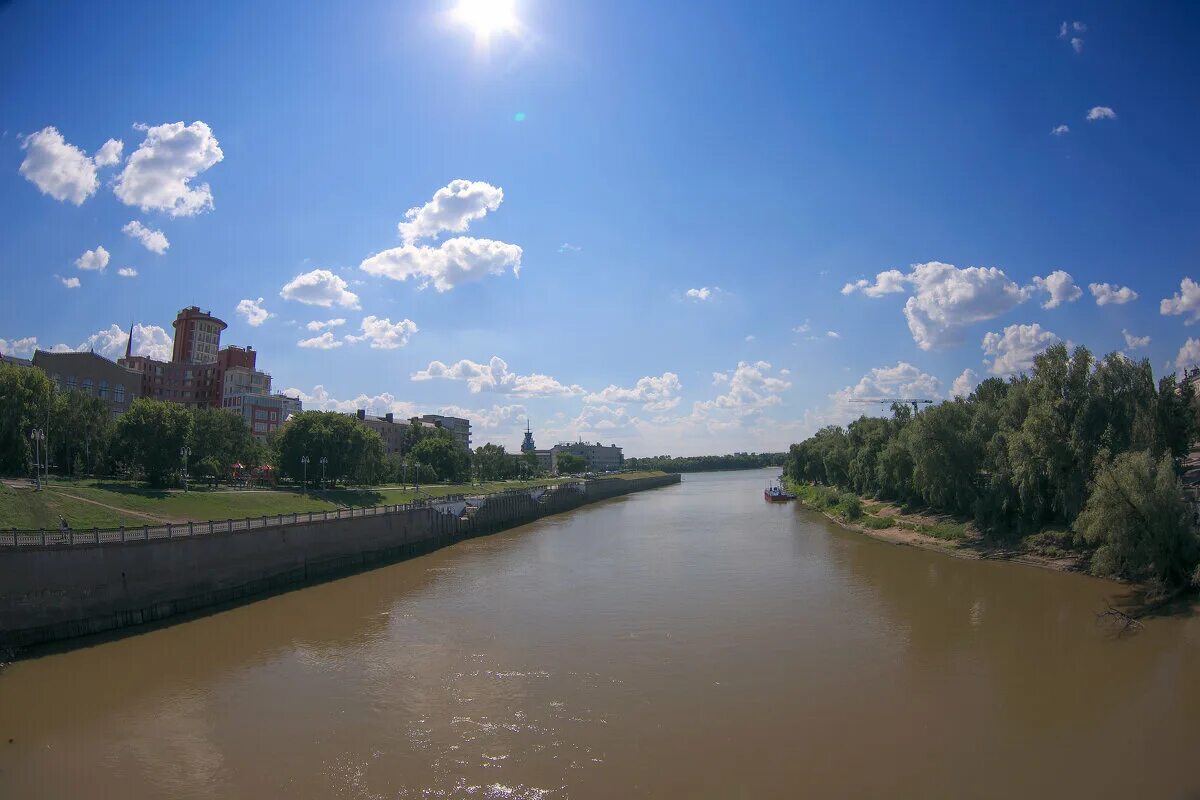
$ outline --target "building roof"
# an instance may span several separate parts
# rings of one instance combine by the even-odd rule
[[[23,367],[32,367],[33,365],[31,360],[15,356],[5,355],[0,352],[0,363]]]
[[[140,379],[140,373],[92,351],[51,351],[35,350],[32,362],[33,366],[39,366],[39,362],[48,361],[52,363],[66,363],[88,361],[98,361],[111,368],[121,370],[130,374],[133,379]]]

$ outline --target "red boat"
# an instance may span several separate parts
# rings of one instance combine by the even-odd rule
[[[774,485],[764,490],[764,499],[769,502],[784,502],[794,500],[796,496],[786,492],[780,485]]]

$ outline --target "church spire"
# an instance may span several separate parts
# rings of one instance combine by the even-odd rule
[[[125,359],[130,359],[132,354],[132,341],[134,326],[134,324],[131,320],[131,324],[129,334],[127,341],[127,345],[125,355]]]

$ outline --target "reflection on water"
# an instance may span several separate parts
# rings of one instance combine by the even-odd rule
[[[688,476],[682,485],[615,500],[393,566],[130,638],[14,664],[0,674],[0,797],[348,798],[702,796],[1192,796],[1200,787],[1189,757],[1200,749],[1200,622],[1189,616],[1150,620],[1139,635],[1117,639],[1096,624],[1095,613],[1122,589],[1110,583],[1007,564],[962,561],[851,535],[797,507],[762,503],[763,472]]]

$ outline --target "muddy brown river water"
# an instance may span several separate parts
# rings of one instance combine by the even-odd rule
[[[683,484],[620,498],[420,558],[142,634],[12,664],[0,672],[0,798],[152,798],[1081,797],[1200,798],[1200,618],[1188,615],[1151,619],[1139,634],[1118,638],[1096,621],[1096,612],[1125,591],[1117,584],[1012,564],[970,561],[870,540],[793,505],[765,504],[760,491],[774,472],[686,475]]]

